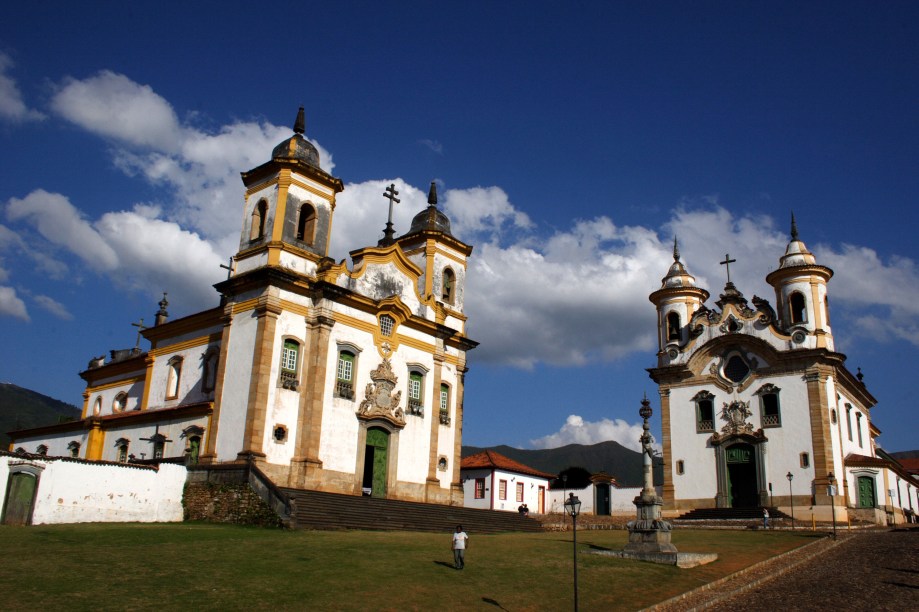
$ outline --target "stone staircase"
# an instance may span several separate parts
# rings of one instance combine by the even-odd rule
[[[459,523],[468,532],[477,534],[507,532],[537,532],[541,530],[539,522],[529,517],[523,517],[514,512],[495,511],[406,501],[355,496],[299,489],[282,488],[281,491],[289,497],[291,507],[290,528],[327,530],[339,529],[394,530],[437,532],[452,532]]]
[[[744,508],[709,508],[695,509],[689,512],[683,514],[676,518],[675,521],[700,521],[753,520],[762,520],[763,514],[763,507],[746,507]],[[790,517],[776,508],[768,508],[770,520],[790,519]]]

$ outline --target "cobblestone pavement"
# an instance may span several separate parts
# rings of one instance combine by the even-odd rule
[[[718,612],[740,610],[748,611],[871,610],[919,610],[919,529],[886,531],[870,531],[842,536],[837,545],[825,547],[824,551],[798,563],[792,556],[762,568],[760,577],[754,572],[746,576],[747,583],[759,581],[757,585],[732,595],[720,594],[716,602],[685,600],[679,609],[704,609]]]

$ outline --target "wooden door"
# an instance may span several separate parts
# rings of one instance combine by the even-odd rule
[[[31,525],[33,507],[37,485],[37,476],[26,472],[10,473],[7,493],[3,511],[3,524],[16,525]]]

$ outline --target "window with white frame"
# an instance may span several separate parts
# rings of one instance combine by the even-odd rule
[[[176,356],[168,360],[167,369],[167,378],[166,399],[176,399],[178,396],[183,358]]]
[[[760,388],[756,393],[760,397],[761,422],[763,427],[777,427],[781,426],[781,420],[779,398],[779,393],[780,389],[771,383],[768,383]]]
[[[298,373],[300,350],[300,344],[295,340],[287,338],[283,341],[281,358],[280,379],[280,383],[283,388],[296,391],[298,388]]]
[[[474,493],[475,499],[484,499],[485,495],[485,478],[476,478],[474,485]]]
[[[126,409],[127,401],[127,394],[124,392],[119,392],[115,397],[113,401],[112,407],[113,413],[118,413],[122,412]]]
[[[444,425],[449,425],[451,421],[449,416],[450,398],[450,386],[442,382],[440,389],[440,409],[439,413],[440,423]]]
[[[507,480],[502,478],[499,482],[499,500],[507,500]]]
[[[408,413],[414,415],[423,415],[423,388],[424,376],[419,370],[410,370],[408,384]]]
[[[381,334],[385,337],[389,337],[392,335],[395,323],[395,321],[392,316],[388,315],[382,315],[379,320],[380,324]]]
[[[516,502],[524,502],[524,483],[520,482],[516,482]]]
[[[125,438],[120,438],[115,442],[116,452],[116,457],[118,462],[125,463],[128,461],[129,455],[128,453],[129,449],[129,441]]]
[[[336,396],[348,399],[354,399],[354,374],[356,363],[356,354],[350,350],[343,349],[339,351],[337,367],[335,394]]]

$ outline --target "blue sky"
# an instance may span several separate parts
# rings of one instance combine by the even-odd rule
[[[829,285],[836,345],[853,372],[860,366],[879,405],[871,412],[883,447],[893,451],[919,448],[912,388],[919,346],[919,252],[915,238],[919,189],[919,4],[900,2],[767,3],[433,2],[228,3],[33,2],[5,6],[0,40],[0,379],[80,405],[83,386],[78,374],[92,356],[135,345],[138,318],[151,321],[163,291],[168,291],[172,318],[216,305],[212,285],[226,274],[217,266],[235,252],[241,225],[242,187],[238,172],[260,165],[289,130],[299,104],[307,108],[307,134],[321,149],[324,166],[347,184],[336,211],[332,257],[377,241],[387,220],[382,187],[394,181],[403,194],[393,222],[400,233],[424,204],[427,185],[435,178],[458,237],[475,246],[468,283],[469,334],[482,345],[470,354],[463,442],[535,447],[614,439],[637,448],[640,399],[646,392],[657,410],[660,401],[644,368],[655,366],[655,310],[647,299],[669,267],[673,235],[679,236],[684,263],[716,300],[726,280],[719,261],[730,252],[732,280],[745,295],[775,298],[763,277],[775,268],[787,242],[790,211],[795,211],[802,240],[836,273]]]

